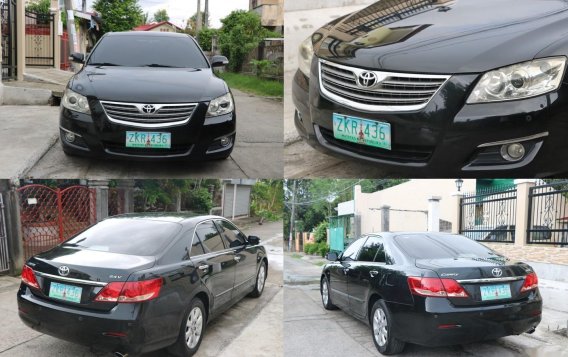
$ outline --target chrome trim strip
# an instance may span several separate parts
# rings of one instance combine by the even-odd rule
[[[494,146],[502,145],[519,142],[527,141],[537,139],[543,137],[549,136],[549,132],[543,132],[541,133],[529,136],[518,138],[486,143],[479,145],[478,148]]]
[[[491,278],[475,279],[455,280],[459,283],[488,283],[501,282],[516,281],[524,279],[524,277],[504,277],[500,278]]]
[[[81,135],[66,129],[60,126],[60,130],[62,130],[69,133],[73,134],[78,137],[82,137]]]
[[[165,128],[169,127],[182,125],[187,124],[195,112],[199,103],[182,103],[168,104],[134,103],[120,102],[106,101],[100,100],[101,106],[105,114],[109,120],[114,123],[129,126],[145,128]],[[194,108],[190,116],[184,120],[171,122],[159,123],[141,123],[139,122],[122,120],[114,118],[108,113],[104,105],[104,104],[108,104],[129,105],[137,107],[148,104],[154,105],[157,109],[157,110],[165,106],[189,106],[193,105]]]
[[[33,272],[41,277],[48,278],[55,280],[58,280],[68,282],[86,285],[99,286],[105,286],[109,283],[107,282],[100,282],[90,281],[79,279],[70,278],[53,275],[36,271]]]
[[[350,71],[357,77],[359,73],[369,71],[367,70],[338,64],[321,59],[319,59],[318,64],[319,87],[322,94],[329,99],[334,101],[340,104],[353,109],[373,112],[376,111],[393,112],[414,111],[422,109],[426,107],[451,77],[451,75],[437,75],[415,74],[391,72],[379,71],[373,71],[381,78],[385,78],[391,76],[395,77],[414,78],[444,79],[444,81],[430,97],[426,103],[415,105],[396,105],[398,106],[361,104],[342,97],[330,92],[324,87],[322,79],[322,69],[321,64],[326,64],[329,66],[333,66]]]

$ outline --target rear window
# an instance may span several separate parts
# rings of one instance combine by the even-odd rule
[[[208,68],[208,64],[201,51],[194,41],[188,37],[139,36],[107,36],[102,39],[89,57],[88,64],[103,64],[120,66],[135,67],[153,66],[160,67],[199,68]]]
[[[176,223],[160,221],[136,219],[109,219],[101,222],[91,227],[62,244],[66,246],[73,246],[84,249],[131,255],[146,256],[154,256],[170,244],[182,226]]]
[[[406,235],[397,235],[394,239],[398,246],[408,255],[417,259],[432,259],[455,258],[478,258],[483,259],[494,258],[498,255],[488,248],[478,243],[463,236],[457,235],[435,235],[429,236],[421,234],[408,234]]]

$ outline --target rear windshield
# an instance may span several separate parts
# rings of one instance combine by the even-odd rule
[[[432,259],[455,258],[474,258],[487,259],[501,257],[485,246],[463,236],[457,235],[434,235],[430,236],[421,234],[406,234],[404,235],[397,235],[394,239],[400,248],[408,255],[417,259]]]
[[[175,235],[181,229],[181,225],[169,222],[137,219],[109,219],[101,222],[91,227],[74,237],[63,243],[64,246],[78,247],[84,249],[139,256],[153,256],[163,250],[167,245],[171,243]]]
[[[190,37],[139,36],[133,36],[110,36],[104,37],[96,47],[90,56],[87,64],[92,65],[103,64],[110,66],[145,67],[143,66],[158,67],[199,68],[208,68],[208,64],[200,49]]]

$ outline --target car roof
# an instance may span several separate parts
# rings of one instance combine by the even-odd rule
[[[168,32],[146,31],[127,31],[123,32],[109,32],[104,35],[109,36],[115,37],[120,36],[137,36],[160,37],[191,37],[187,34],[183,33]]]
[[[151,212],[147,213],[132,213],[113,216],[104,220],[134,219],[149,220],[185,224],[195,224],[204,220],[211,219],[225,219],[224,217],[212,215],[200,215],[191,213],[183,212],[178,213],[174,212]]]
[[[395,231],[393,232],[375,232],[364,234],[361,235],[364,236],[368,236],[377,235],[386,238],[393,238],[398,236],[407,235],[412,235],[435,236],[442,236],[461,235],[459,234],[443,232],[421,231]]]

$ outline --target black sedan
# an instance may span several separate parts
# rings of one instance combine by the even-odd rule
[[[565,78],[568,42],[565,29],[568,18],[568,2],[561,0],[540,1],[528,0],[440,0],[383,0],[359,11],[339,18],[317,30],[300,47],[299,68],[293,81],[293,97],[296,108],[295,123],[298,132],[309,144],[322,151],[351,161],[361,160],[402,174],[439,177],[464,176],[545,176],[565,172],[567,168],[559,158],[568,154],[568,144],[565,139],[568,107],[568,82]]]
[[[210,63],[194,39],[188,35],[163,32],[123,32],[119,33],[109,33],[102,37],[86,59],[83,54],[72,54],[74,61],[84,63],[84,67],[70,79],[61,102],[60,123],[60,136],[64,152],[73,155],[149,160],[203,160],[228,158],[234,146],[236,127],[236,117],[233,97],[226,83],[212,72],[212,68],[228,64],[224,56],[213,56]]]
[[[94,225],[51,250],[30,258],[22,270],[22,283],[17,294],[19,316],[24,323],[40,332],[101,350],[133,355],[168,347],[171,352],[181,356],[191,356],[198,350],[207,323],[246,296],[258,297],[262,294],[267,274],[267,257],[258,237],[245,235],[231,222],[221,217],[213,216],[190,217],[172,214],[119,215]]]
[[[439,346],[461,344],[533,332],[541,321],[542,299],[538,289],[538,277],[529,265],[522,263],[508,264],[506,258],[486,247],[463,236],[440,233],[410,232],[406,233],[379,233],[366,235],[355,241],[338,257],[336,253],[328,253],[328,259],[333,261],[324,266],[321,279],[321,291],[323,306],[328,310],[338,307],[371,326],[373,341],[381,354],[399,354],[407,343],[429,346]]]

